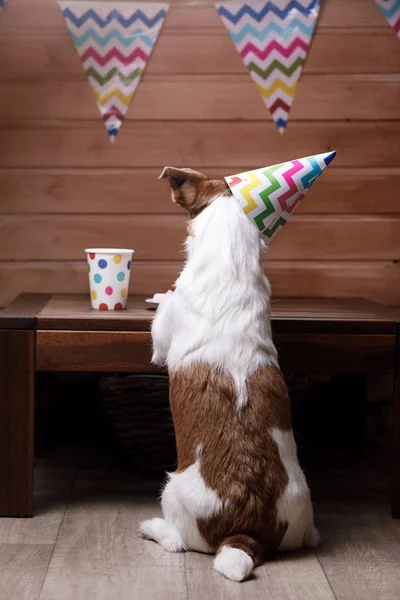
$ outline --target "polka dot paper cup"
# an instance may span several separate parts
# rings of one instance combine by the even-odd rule
[[[87,254],[89,276],[91,303],[93,309],[104,310],[121,310],[126,308],[128,293],[132,256],[135,250],[129,249],[123,249],[91,248],[85,250]]]

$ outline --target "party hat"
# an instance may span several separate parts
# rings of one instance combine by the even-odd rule
[[[336,151],[310,156],[279,164],[226,177],[224,177],[231,190],[233,195],[239,203],[247,217],[253,222],[269,244],[277,233],[285,224],[292,213],[324,170],[335,157]]]

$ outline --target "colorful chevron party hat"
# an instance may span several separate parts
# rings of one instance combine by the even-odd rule
[[[247,217],[252,221],[269,244],[278,232],[285,224],[292,213],[324,170],[328,166],[335,156],[337,152],[332,152],[311,156],[271,166],[226,177],[224,177],[231,190],[233,195],[239,203]]]

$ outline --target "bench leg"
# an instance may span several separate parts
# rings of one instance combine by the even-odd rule
[[[0,516],[17,517],[23,517],[32,516],[33,511],[34,423],[35,346],[35,332],[23,330],[0,330]]]
[[[391,505],[392,516],[400,519],[400,345],[399,334],[397,337],[396,362],[396,371],[394,384],[393,403],[393,432],[394,436],[393,443],[392,486]]]

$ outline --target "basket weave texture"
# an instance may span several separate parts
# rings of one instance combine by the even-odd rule
[[[126,455],[137,472],[149,474],[159,474],[176,467],[176,452],[173,422],[169,404],[169,388],[168,377],[163,375],[136,374],[131,376],[123,376],[103,377],[100,382],[100,390],[103,402],[119,441]]]

